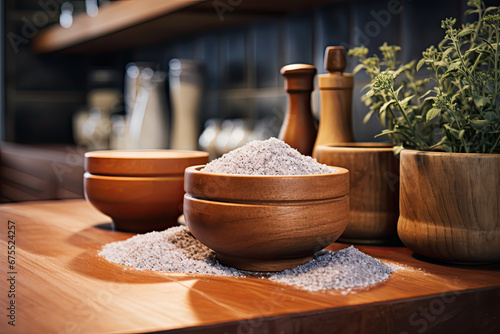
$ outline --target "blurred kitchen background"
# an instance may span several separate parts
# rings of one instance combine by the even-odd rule
[[[161,148],[206,149],[215,157],[252,139],[263,139],[278,135],[284,115],[286,100],[280,68],[286,64],[303,63],[316,65],[319,73],[325,73],[323,58],[325,47],[339,45],[347,49],[363,44],[375,53],[383,42],[402,46],[401,61],[420,58],[422,50],[442,39],[441,20],[450,16],[462,18],[467,0],[374,0],[368,1],[286,0],[221,0],[199,1],[177,0],[74,0],[5,0],[1,2],[0,51],[1,63],[0,172],[1,181],[0,198],[2,202],[82,197],[83,152],[92,149],[121,148]],[[380,128],[375,120],[362,124],[366,109],[360,100],[362,87],[368,83],[368,77],[357,74],[353,95],[353,128],[356,141],[373,141]],[[318,90],[313,95],[313,113],[320,117]],[[350,61],[346,73],[356,65]],[[486,4],[498,4],[498,0]]]

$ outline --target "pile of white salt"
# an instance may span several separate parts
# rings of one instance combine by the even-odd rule
[[[221,174],[252,175],[309,175],[333,173],[337,170],[324,164],[319,163],[312,157],[303,155],[281,140],[275,138],[271,138],[263,141],[254,141],[247,144],[224,155],[220,158],[209,163],[200,171]]]
[[[295,268],[275,273],[250,273],[221,265],[216,259],[214,252],[205,246],[192,236],[187,227],[173,227],[161,232],[152,232],[132,237],[126,240],[106,244],[98,254],[111,262],[127,266],[139,270],[150,270],[164,272],[172,272],[190,274],[198,274],[239,277],[251,276],[265,278],[286,284],[298,286],[305,290],[314,291],[330,289],[345,289],[359,287],[364,287],[384,281],[389,277],[392,271],[391,267],[351,246],[335,252],[331,251],[321,251],[316,253],[314,259]]]

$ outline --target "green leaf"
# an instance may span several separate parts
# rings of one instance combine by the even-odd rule
[[[475,104],[478,109],[482,109],[488,104],[490,100],[486,97],[482,96],[474,96],[473,99]]]
[[[396,98],[399,94],[399,93],[403,87],[404,86],[400,86],[395,92]]]
[[[418,97],[418,101],[419,100],[423,98],[429,94],[433,92],[433,90],[428,90],[427,92],[422,95]]]
[[[470,53],[474,52],[483,53],[478,49],[484,48],[484,45],[481,44],[477,46],[468,50],[464,53],[464,57],[468,57],[470,54]]]
[[[463,137],[465,133],[465,130],[463,129],[459,131],[458,139],[461,140]]]
[[[490,122],[495,122],[499,121],[499,115],[495,112],[489,111],[491,112],[488,112],[484,113],[484,119]]]
[[[370,110],[364,117],[363,120],[363,124],[366,124],[369,120],[373,114],[375,110],[376,109],[374,109]]]
[[[456,36],[461,37],[463,37],[472,33],[473,31],[474,33],[474,29],[470,28],[465,28]]]
[[[448,132],[454,137],[457,139],[460,139],[460,131],[451,127],[447,124],[445,124],[445,127]]]
[[[436,98],[435,96],[431,96],[424,99],[425,102],[429,101],[434,102],[434,101]]]
[[[480,131],[484,129],[488,124],[489,122],[486,120],[471,120],[471,124],[472,126],[475,130]]]
[[[443,58],[447,57],[454,49],[451,47],[448,48],[443,52],[442,57]]]
[[[445,137],[443,137],[439,140],[440,141],[430,147],[430,149],[433,149],[438,147],[439,146],[440,146],[447,141],[447,138]]]
[[[369,83],[362,87],[360,91],[363,91],[367,89],[372,87],[371,81],[370,83]]]
[[[353,70],[352,73],[354,74],[358,73],[361,69],[365,68],[365,65],[361,63],[362,64],[358,64]]]
[[[389,105],[394,103],[397,102],[393,99],[387,102],[380,108],[379,113],[383,113]]]
[[[456,61],[452,63],[448,66],[448,68],[447,72],[457,71],[458,70],[460,66],[460,62],[458,61]]]
[[[372,97],[374,94],[375,93],[373,89],[370,89],[367,93],[363,95],[363,99],[364,98],[366,99]]]
[[[452,148],[447,144],[442,144],[441,146],[444,151],[447,152],[452,152]]]
[[[470,9],[465,11],[465,15],[469,15],[474,13],[478,13],[480,11],[478,10],[472,10]]]
[[[415,95],[410,95],[412,96],[409,96],[403,99],[400,103],[403,107],[406,107],[408,103]]]
[[[435,65],[439,67],[446,66],[447,66],[447,63],[444,61],[437,61],[436,60]]]
[[[394,146],[393,148],[393,152],[395,156],[399,156],[400,152],[405,148],[401,145],[397,146]]]
[[[424,58],[422,58],[418,63],[416,67],[416,71],[419,71],[422,66],[426,63],[427,63],[427,60]]]
[[[441,111],[439,108],[434,108],[433,106],[428,112],[426,116],[426,121],[429,122],[433,120],[435,118],[440,115]]]

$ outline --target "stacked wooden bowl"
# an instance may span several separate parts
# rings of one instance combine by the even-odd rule
[[[348,223],[349,211],[349,173],[346,169],[334,167],[338,172],[328,174],[297,176],[264,176],[230,175],[201,172],[202,166],[188,167],[185,172],[185,182],[184,213],[186,224],[198,240],[215,251],[219,262],[239,269],[255,271],[278,271],[295,267],[312,259],[314,253],[332,243],[342,234]]]
[[[161,230],[176,225],[178,216],[182,213],[184,171],[186,167],[202,164],[208,162],[208,153],[195,151],[157,150],[108,150],[89,152],[85,154],[84,192],[86,199],[100,211],[112,218],[115,229],[136,232],[145,232],[155,230]]]

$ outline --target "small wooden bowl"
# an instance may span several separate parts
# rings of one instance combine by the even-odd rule
[[[86,172],[84,176],[84,188],[85,198],[100,211],[112,218],[115,229],[136,232],[146,232],[154,230],[162,230],[177,224],[177,218],[182,212],[183,190],[184,178],[183,173],[185,168],[191,164],[208,163],[208,153],[192,151],[156,150],[136,150],[134,151],[97,151],[85,153],[85,162]]]
[[[86,172],[98,175],[123,176],[165,176],[178,175],[183,176],[185,168],[192,166],[203,164],[208,162],[208,153],[199,151],[167,150],[103,150],[101,151],[92,151],[85,154],[84,166]]]
[[[200,172],[204,165],[186,168],[185,178],[184,214],[187,226],[198,240],[216,252],[219,262],[240,269],[254,271],[279,271],[295,267],[312,259],[314,253],[338,239],[347,226],[349,211],[349,172],[343,168],[333,167],[339,171],[330,174],[299,176],[262,176],[228,175]]]

